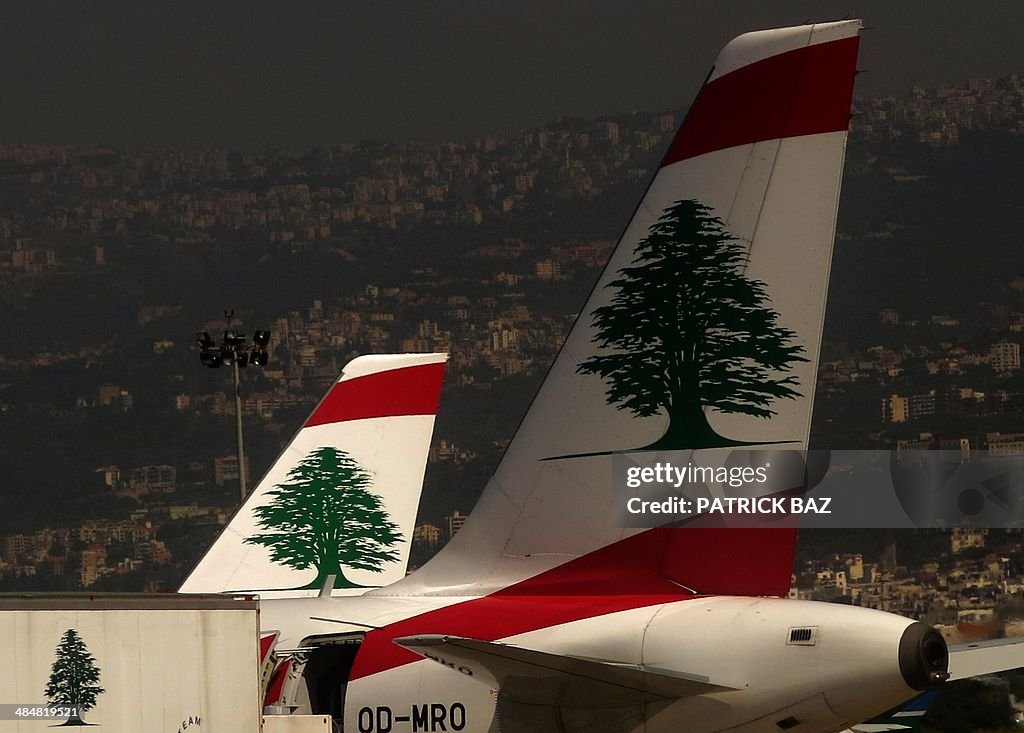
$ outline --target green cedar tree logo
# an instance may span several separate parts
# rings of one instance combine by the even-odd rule
[[[796,362],[804,362],[803,347],[793,342],[794,332],[777,324],[779,314],[770,308],[765,284],[743,274],[747,260],[743,246],[725,229],[721,220],[711,215],[710,208],[692,200],[680,200],[668,208],[637,247],[633,266],[622,269],[618,278],[607,285],[618,289],[610,304],[595,309],[596,341],[603,350],[580,364],[577,371],[600,375],[607,383],[607,402],[642,417],[665,413],[670,425],[660,439],[645,448],[662,450],[716,447],[740,444],[715,433],[705,417],[705,408],[769,418],[776,413],[769,406],[779,398],[797,398],[797,379],[782,375]]]
[[[287,481],[268,493],[273,500],[254,509],[260,527],[268,532],[251,536],[244,542],[269,547],[271,560],[297,570],[316,568],[317,577],[304,588],[322,588],[330,575],[335,576],[334,588],[362,587],[344,577],[343,568],[381,572],[384,564],[398,560],[398,553],[388,548],[404,539],[397,525],[391,521],[380,496],[371,491],[372,476],[345,452],[331,447],[322,447],[313,451],[289,472]]]
[[[100,671],[82,639],[74,629],[68,629],[63,635],[55,651],[56,657],[51,669],[50,679],[44,691],[50,706],[77,706],[79,714],[70,717],[63,725],[72,726],[80,726],[89,725],[80,717],[82,713],[94,707],[98,696],[105,691],[99,684]]]

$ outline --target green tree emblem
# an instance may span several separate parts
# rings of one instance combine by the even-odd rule
[[[398,552],[389,548],[403,539],[397,525],[391,521],[380,496],[371,491],[372,476],[345,452],[331,447],[322,447],[313,451],[287,474],[289,480],[268,493],[272,501],[254,509],[260,527],[269,531],[246,538],[245,543],[262,545],[270,549],[271,560],[297,570],[316,568],[317,576],[306,588],[322,588],[330,575],[335,576],[334,587],[343,588],[361,587],[344,577],[343,568],[381,572],[383,564],[398,560]]]
[[[802,345],[793,343],[794,332],[777,324],[779,314],[770,308],[765,284],[744,275],[747,258],[743,246],[725,229],[721,220],[711,215],[710,208],[692,200],[681,200],[669,207],[637,247],[633,266],[622,269],[618,278],[607,285],[618,290],[610,303],[593,312],[600,352],[579,365],[578,372],[600,375],[608,384],[607,401],[643,417],[665,412],[670,425],[660,439],[645,448],[662,450],[702,448],[740,444],[717,434],[706,420],[705,408],[769,418],[776,413],[769,406],[777,399],[798,397],[796,378],[782,375],[796,362],[804,362]]]
[[[105,691],[99,685],[100,671],[82,639],[74,629],[68,629],[63,635],[55,651],[56,656],[45,692],[48,701],[51,706],[74,706],[78,708],[78,714],[70,717],[63,725],[72,726],[89,725],[80,717],[82,713],[94,707],[98,696]]]

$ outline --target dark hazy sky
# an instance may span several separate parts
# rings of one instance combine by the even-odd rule
[[[1024,72],[1024,4],[1012,0],[995,3],[862,1],[688,2],[657,0],[431,0],[233,1],[172,2],[167,0],[36,2],[5,0],[0,5],[0,142],[93,142],[131,148],[207,144],[257,149],[272,145],[294,148],[364,139],[460,139],[540,124],[558,117],[669,109],[688,104],[719,48],[735,34],[759,28],[859,16],[875,28],[864,34],[857,94],[866,96],[907,90],[912,83],[959,82],[971,77]]]

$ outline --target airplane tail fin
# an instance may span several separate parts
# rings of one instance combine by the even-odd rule
[[[724,47],[475,510],[453,541],[426,566],[396,586],[375,593],[485,593],[557,579],[559,587],[608,588],[610,573],[623,593],[651,580],[706,592],[778,595],[789,589],[796,529],[620,529],[612,508],[612,455],[632,451],[685,451],[696,463],[704,453],[779,444],[806,449],[809,429],[861,24],[855,20],[748,33]]]
[[[179,589],[187,593],[257,591],[266,596],[351,595],[396,581],[405,575],[446,360],[445,353],[361,356],[347,364],[340,376]]]

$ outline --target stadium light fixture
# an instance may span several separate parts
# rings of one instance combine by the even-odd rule
[[[269,357],[267,348],[270,340],[270,330],[257,330],[253,337],[253,343],[249,345],[245,335],[231,326],[236,317],[233,310],[224,310],[226,324],[219,346],[207,331],[196,332],[195,341],[200,350],[200,363],[209,368],[218,368],[223,365],[232,366],[232,372],[235,402],[237,448],[238,456],[238,471],[241,501],[244,501],[247,493],[244,457],[239,370],[247,366],[262,367],[266,365]]]

